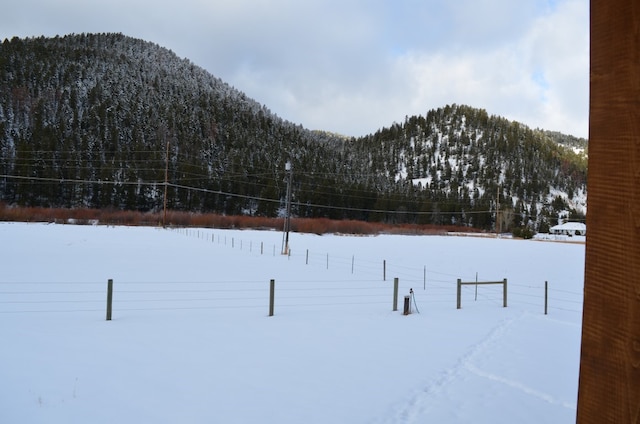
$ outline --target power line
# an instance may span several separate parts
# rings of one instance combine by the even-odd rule
[[[282,200],[250,195],[245,195],[223,191],[171,183],[166,183],[163,181],[147,182],[143,181],[122,181],[100,180],[74,179],[38,177],[30,177],[4,174],[0,174],[0,178],[45,182],[64,184],[90,184],[124,186],[127,185],[134,186],[170,187],[192,191],[258,201],[276,203],[280,204]],[[298,202],[292,201],[291,204],[304,209],[309,207],[336,210],[354,212],[358,212],[375,213],[397,215],[404,215],[408,214],[422,216],[445,215],[449,216],[454,215],[467,215],[491,213],[495,212],[490,210],[480,211],[425,211],[393,210],[349,207],[319,204],[308,202]]]

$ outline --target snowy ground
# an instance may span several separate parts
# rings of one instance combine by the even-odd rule
[[[282,234],[274,231],[174,230],[143,228],[3,223],[0,227],[2,268],[0,279],[0,423],[8,423],[340,423],[575,423],[579,363],[584,255],[584,244],[450,236],[382,236],[368,237],[291,234],[292,256],[281,256]],[[508,281],[508,308],[502,308],[502,286],[463,286],[462,309],[456,309],[456,279],[467,281]],[[107,279],[114,279],[113,321],[105,321]],[[403,316],[403,300],[413,287],[419,313]],[[400,280],[399,311],[392,311],[394,276]],[[275,316],[269,317],[269,282],[275,280]],[[549,315],[544,315],[544,281],[549,282]]]

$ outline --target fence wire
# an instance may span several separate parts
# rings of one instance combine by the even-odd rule
[[[456,308],[456,280],[473,281],[478,275],[463,275],[422,265],[414,266],[360,257],[354,254],[348,257],[323,252],[301,251],[289,252],[288,260],[302,262],[311,267],[344,271],[345,279],[283,280],[276,281],[275,301],[278,308],[297,308],[349,306],[370,306],[378,310],[388,310],[392,304],[394,278],[399,278],[399,298],[413,290],[423,312],[429,311],[429,306]],[[188,281],[114,281],[113,311],[126,311],[266,309],[269,305],[269,279],[257,281],[252,280]],[[106,282],[0,282],[0,314],[55,312],[102,312],[106,303]],[[173,231],[185,236],[197,238],[207,243],[214,243],[255,256],[281,256],[280,245],[216,234],[203,230],[180,228]],[[545,281],[512,281],[507,274],[508,284],[508,307],[517,307],[538,313],[545,310]],[[551,281],[548,286],[546,305],[547,311],[582,312],[583,293],[559,288]],[[463,306],[473,303],[501,306],[503,302],[502,286],[478,286],[468,285],[462,287]]]
[[[200,310],[205,309],[266,309],[269,304],[269,280],[259,281],[161,282],[140,282],[114,281],[113,310],[118,311]],[[106,283],[66,283],[0,282],[0,314],[18,313],[65,312],[92,312],[103,311],[106,304]],[[353,280],[333,280],[287,281],[276,281],[275,300],[277,307],[304,309],[308,307],[357,306],[378,305],[379,311],[391,308],[394,291],[393,281]],[[452,308],[456,307],[456,280],[432,280],[423,288],[417,288],[416,280],[399,279],[398,290],[400,299],[412,289],[424,311],[429,311],[429,305],[448,305]],[[545,306],[544,285],[518,284],[509,282],[508,287],[508,307],[515,307],[541,313]],[[478,303],[501,306],[503,301],[502,286],[466,285],[462,287],[463,306]],[[547,309],[581,313],[582,293],[548,288]]]

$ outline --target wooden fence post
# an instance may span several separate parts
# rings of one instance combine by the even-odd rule
[[[507,308],[507,280],[506,277],[503,281],[503,307]]]
[[[426,265],[424,266],[423,279],[423,290],[426,290],[426,284],[427,272]]]
[[[476,284],[475,286],[475,296],[474,301],[477,301],[478,287],[478,285]],[[476,271],[476,276],[475,280],[476,282],[477,284],[478,280],[478,274]]]
[[[404,297],[404,309],[403,314],[405,315],[409,315],[411,312],[411,306],[410,301],[411,297],[408,295]]]
[[[482,285],[503,284],[503,307],[507,307],[507,292],[508,294],[507,285],[507,280],[506,278],[501,281],[492,281],[478,282],[477,280],[474,282],[464,282],[460,279],[457,279],[457,309],[461,309],[461,285],[475,285],[477,290],[477,285]]]
[[[393,311],[397,311],[398,295],[399,278],[395,276],[394,281],[394,285],[393,304]]]
[[[113,289],[113,280],[109,278],[108,282],[107,293],[107,301],[106,320],[108,321],[112,319],[112,311]]]
[[[461,309],[461,279],[457,279],[457,309]]]
[[[383,260],[383,281],[386,281],[386,260]]]
[[[269,312],[269,316],[273,316],[274,314],[274,308],[275,288],[275,280],[271,278],[270,283],[270,291]]]
[[[544,306],[544,314],[547,315],[548,301],[548,283],[549,282],[545,281],[545,286],[544,297],[545,301]]]

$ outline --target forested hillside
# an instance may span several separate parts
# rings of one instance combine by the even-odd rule
[[[311,131],[272,114],[267,108],[192,63],[155,44],[117,34],[84,34],[61,37],[4,40],[0,48],[0,199],[6,204],[127,209],[153,212],[163,208],[165,188],[168,208],[176,210],[274,216],[282,213],[286,195],[285,162],[293,163],[293,215],[407,223],[459,224],[489,230],[520,230],[526,226],[543,231],[561,216],[579,218],[585,213],[586,179],[586,140],[527,127],[467,106],[453,105],[430,111],[360,138],[346,138],[320,131]]]

